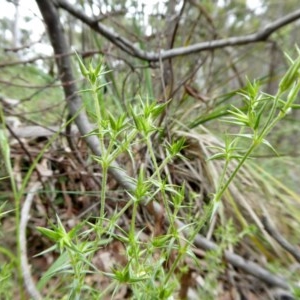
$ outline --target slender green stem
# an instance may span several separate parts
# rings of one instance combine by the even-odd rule
[[[225,164],[220,177],[218,181],[218,185],[219,189],[222,187],[225,180],[226,173],[228,168],[229,163],[228,159],[226,159]],[[218,195],[218,192],[217,193]]]
[[[175,270],[177,267],[182,258],[186,253],[187,246],[185,245],[179,252],[175,259],[175,260],[172,265],[165,278],[164,282],[164,286],[166,286],[171,277],[175,272]]]
[[[21,190],[23,189],[19,190],[16,184],[15,179],[13,175],[13,172],[10,159],[10,148],[6,137],[3,133],[2,140],[1,151],[3,155],[4,159],[5,166],[8,173],[15,201],[15,216],[17,244],[17,252],[16,261],[17,273],[18,283],[20,294],[21,299],[25,299],[25,295],[23,286],[24,286],[22,270],[21,265],[21,252],[20,237],[19,239],[20,233],[20,221],[21,199],[23,194]]]
[[[107,182],[108,168],[107,166],[103,164],[102,169],[102,173],[101,190],[100,207],[100,224],[99,222],[100,228],[100,232],[102,232],[102,228],[105,215],[105,211],[106,193],[106,188]]]
[[[93,93],[92,91],[94,103],[98,129],[98,133],[100,142],[100,148],[102,155],[102,156],[106,154],[105,147],[103,129],[101,123],[102,119],[101,108],[98,100],[97,87],[92,85],[92,87]]]
[[[105,215],[106,189],[107,182],[108,168],[108,157],[109,153],[106,149],[105,145],[103,129],[101,123],[102,119],[101,108],[98,99],[97,88],[97,84],[92,84],[91,82],[92,87],[92,91],[95,108],[95,111],[97,119],[98,132],[100,144],[100,149],[102,157],[102,177],[101,186],[100,207],[100,218],[99,222],[100,230],[98,238],[100,239],[101,237],[102,228]]]
[[[74,250],[71,250],[67,249],[67,251],[73,271],[74,276],[73,277],[73,284],[72,286],[76,288],[72,290],[75,292],[75,295],[72,294],[72,299],[80,299],[81,290],[83,286],[84,282],[84,275],[82,267],[82,263],[81,261],[77,259],[77,254],[72,251]]]
[[[152,143],[150,137],[147,137],[146,141],[149,153],[150,153],[150,156],[154,165],[155,172],[157,172],[157,177],[159,182],[162,183],[163,181],[160,174],[159,169],[159,167],[156,160],[156,157],[153,150]],[[168,219],[171,225],[173,225],[171,214],[171,212],[167,201],[166,196],[164,189],[162,189],[161,192],[163,201],[167,214]]]
[[[185,243],[180,250],[167,275],[164,281],[164,285],[166,285],[169,280],[174,272],[182,258],[186,255],[188,248],[193,242],[196,236],[204,225],[209,219],[211,216],[212,211],[213,207],[212,201],[206,209],[206,213],[202,218],[201,216],[201,221],[197,222],[197,226],[196,227],[185,241]]]
[[[220,190],[217,192],[216,196],[215,201],[220,201],[221,197],[235,177],[238,172],[243,165],[244,163],[250,155],[259,144],[253,142],[249,149],[248,150],[239,162],[237,166],[226,182],[222,185]]]
[[[132,217],[131,220],[131,227],[130,225],[132,235],[134,236],[135,232],[135,223],[137,214],[138,202],[136,199],[133,203]]]
[[[267,135],[267,134],[274,125],[274,122],[271,121],[274,119],[274,115],[276,110],[276,108],[278,105],[278,104],[281,94],[278,92],[275,97],[273,103],[267,120],[259,136],[259,137],[263,137]]]
[[[129,134],[126,136],[126,140],[124,141],[122,141],[122,146],[118,147],[113,151],[113,147],[114,143],[112,142],[109,147],[107,151],[110,155],[108,163],[110,164],[114,161],[115,161],[118,156],[125,150],[127,150],[128,152],[129,147],[136,136],[137,135],[137,131],[134,130]]]
[[[116,219],[119,219],[132,204],[133,204],[134,200],[130,199],[126,204],[115,216]]]
[[[157,169],[155,169],[153,173],[149,179],[151,180],[152,179],[156,176],[159,176],[161,171],[162,171],[165,166],[170,162],[171,158],[168,158],[167,156],[167,158],[163,160],[161,164],[158,167],[157,165]]]

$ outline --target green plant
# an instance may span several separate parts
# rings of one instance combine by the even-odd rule
[[[9,177],[15,201],[14,207],[15,207],[16,233],[17,236],[19,236],[20,212],[20,206],[21,194],[20,194],[13,176],[13,171],[10,158],[10,149],[8,140],[5,129],[5,118],[1,109],[1,115],[0,119],[2,120],[0,131],[0,145],[1,155],[4,163],[5,169]],[[15,265],[18,271],[17,278],[18,276],[20,293],[24,298],[22,276],[20,256],[21,252],[20,245],[17,241],[17,256],[15,261]],[[10,253],[9,249],[2,248],[2,252]]]
[[[212,218],[217,211],[220,204],[222,196],[241,168],[259,146],[264,145],[270,148],[276,153],[275,149],[271,145],[266,138],[279,121],[283,119],[288,114],[291,109],[299,108],[299,105],[294,103],[300,90],[300,56],[294,61],[288,57],[291,63],[290,67],[281,80],[279,84],[277,93],[274,95],[269,95],[261,92],[259,84],[256,82],[252,83],[248,81],[247,88],[238,94],[242,97],[245,103],[246,108],[245,112],[234,106],[229,110],[230,116],[223,118],[225,122],[240,127],[240,131],[236,134],[227,135],[225,141],[224,147],[214,147],[218,152],[209,158],[209,160],[218,159],[225,160],[225,164],[214,194],[212,198],[213,205]],[[232,172],[229,171],[229,164],[235,159],[238,163]],[[228,172],[232,173],[227,177]]]
[[[12,299],[13,297],[13,290],[14,285],[13,278],[13,270],[15,266],[15,259],[16,261],[14,254],[8,249],[2,246],[0,246],[0,254],[4,255],[7,259],[5,263],[1,264],[0,271],[0,298],[5,300],[8,299]],[[4,211],[4,210],[6,203],[3,203],[0,207],[0,220],[1,222],[2,217],[7,214],[11,212],[9,211]],[[3,233],[2,232],[2,225],[0,222],[0,237],[2,237]]]
[[[0,118],[2,121],[0,129],[0,146],[1,154],[4,165],[7,175],[7,177],[10,181],[14,202],[14,209],[12,210],[15,214],[16,242],[17,246],[16,255],[15,255],[8,249],[1,247],[0,250],[4,254],[11,259],[9,266],[13,265],[15,273],[14,275],[18,281],[18,285],[17,285],[21,299],[25,299],[24,280],[22,271],[21,262],[22,258],[20,230],[21,212],[21,201],[25,194],[28,186],[33,172],[40,159],[48,148],[51,143],[56,139],[60,132],[58,132],[51,137],[49,141],[33,161],[22,180],[19,186],[17,185],[13,170],[10,152],[10,147],[5,126],[5,118],[3,114],[2,110],[0,110]],[[3,204],[0,208],[3,209]],[[73,118],[72,119],[67,122],[71,122]]]
[[[216,250],[211,251],[207,251],[205,255],[205,264],[202,268],[206,275],[205,279],[204,284],[198,292],[201,299],[215,299],[218,295],[218,280],[220,276],[225,273],[226,267],[226,261],[224,258],[224,253],[229,247],[233,247],[237,245],[243,238],[246,234],[248,236],[254,234],[254,228],[250,227],[240,232],[238,232],[231,218],[225,224],[218,227],[215,232],[218,246]]]
[[[64,276],[71,276],[73,282],[69,286],[69,297],[76,299],[91,293],[98,293],[85,285],[85,277],[90,272],[95,272],[111,278],[111,284],[97,296],[101,297],[108,293],[116,294],[119,288],[125,284],[130,286],[134,299],[139,299],[147,294],[150,299],[168,299],[180,285],[179,278],[184,265],[185,257],[190,256],[192,260],[197,261],[191,249],[194,238],[211,214],[207,213],[196,222],[187,225],[185,229],[189,228],[189,235],[185,238],[182,229],[178,229],[176,221],[181,218],[179,214],[183,206],[183,201],[185,197],[185,187],[169,184],[165,176],[164,169],[177,157],[184,159],[181,154],[185,146],[185,140],[181,138],[163,144],[163,158],[158,160],[153,139],[154,133],[164,134],[156,124],[156,121],[165,108],[167,103],[159,104],[154,101],[140,99],[138,104],[129,107],[129,111],[118,116],[110,111],[98,98],[98,92],[102,87],[101,78],[106,72],[101,62],[94,68],[91,63],[87,68],[77,55],[81,72],[91,86],[81,93],[89,92],[92,96],[94,105],[94,119],[97,127],[88,135],[96,135],[100,143],[101,156],[93,156],[94,160],[99,163],[102,169],[102,177],[99,216],[95,218],[95,223],[83,222],[67,233],[58,217],[53,229],[39,228],[40,232],[56,243],[55,247],[61,252],[60,263],[43,277],[40,284],[44,285],[54,274],[60,273]],[[127,178],[133,182],[134,190],[128,190],[128,201],[124,207],[108,217],[105,212],[108,171],[113,166],[113,162],[123,153],[127,154],[134,164],[134,149],[140,145],[145,145],[149,156],[152,171],[149,175],[142,164],[138,169],[137,179]],[[150,203],[158,197],[160,198],[166,212],[166,220],[169,225],[166,233],[153,237],[146,241],[141,240],[144,228],[138,229],[137,219],[139,206]],[[124,243],[126,264],[114,267],[110,272],[101,272],[91,263],[94,252],[109,244],[113,239]],[[130,208],[131,220],[128,230],[123,229],[118,226],[118,221]],[[192,215],[187,217],[192,220]]]
[[[41,233],[56,244],[41,254],[51,251],[59,251],[59,257],[39,281],[38,286],[41,290],[53,277],[59,277],[62,285],[60,292],[61,298],[76,299],[98,299],[109,295],[115,296],[123,285],[129,286],[133,299],[144,297],[148,299],[168,299],[180,289],[180,279],[186,270],[186,258],[190,258],[199,267],[199,261],[192,251],[192,247],[195,237],[209,219],[215,215],[223,194],[244,163],[259,145],[264,144],[275,151],[265,138],[279,120],[283,118],[290,108],[296,107],[294,102],[300,87],[294,74],[298,74],[300,58],[295,61],[280,83],[278,93],[274,96],[259,93],[259,85],[248,83],[247,89],[239,94],[244,98],[247,108],[247,113],[234,106],[225,121],[242,127],[241,132],[232,136],[227,136],[224,147],[214,147],[219,151],[209,159],[225,159],[225,166],[219,180],[214,198],[201,214],[194,215],[185,202],[185,185],[179,186],[169,182],[166,167],[176,159],[186,160],[182,154],[186,144],[185,139],[180,138],[161,143],[161,151],[159,156],[154,141],[154,135],[160,140],[164,134],[163,129],[157,126],[157,121],[167,105],[141,98],[135,106],[128,106],[128,111],[119,114],[104,105],[103,98],[99,99],[99,91],[103,86],[101,78],[107,72],[101,62],[94,68],[91,62],[87,68],[77,55],[81,72],[91,86],[81,93],[90,93],[94,105],[92,117],[95,122],[95,129],[87,135],[96,135],[100,144],[101,155],[92,155],[93,159],[101,166],[102,171],[99,214],[93,218],[79,222],[75,227],[68,231],[58,215],[50,228],[37,227]],[[115,212],[108,215],[105,210],[108,189],[107,187],[109,171],[120,156],[125,154],[135,167],[136,176],[126,179],[132,183],[132,189],[126,191],[128,196],[127,202],[120,208],[116,207]],[[232,222],[225,222],[219,237],[220,244],[216,251],[209,252],[206,257],[207,267],[205,271],[209,274],[203,292],[205,297],[215,297],[210,291],[215,288],[218,276],[224,271],[223,254],[226,248],[237,243],[242,237],[236,233]],[[138,223],[138,211],[140,206],[149,204],[158,199],[164,208],[167,229],[146,239],[142,238],[145,228]],[[118,241],[124,246],[123,263],[114,265],[109,271],[100,270],[93,262],[93,258],[97,252],[109,246],[114,241]],[[20,201],[36,163],[43,153],[41,153],[30,168],[23,180],[21,188],[15,191],[16,211],[20,209]],[[88,284],[87,279],[90,275],[109,278],[109,284],[102,290]],[[135,151],[143,146],[146,150],[149,162],[147,168],[143,165],[135,166]],[[14,185],[9,158],[8,144],[2,150],[7,159],[6,167]],[[130,216],[130,224],[124,229],[117,224],[125,214]],[[182,218],[182,209],[186,211],[185,219],[190,221],[184,228],[178,228],[177,221]],[[233,160],[237,160],[238,164],[230,176],[227,176],[230,164]],[[282,100],[287,92],[286,101]],[[16,212],[17,221],[20,213]]]

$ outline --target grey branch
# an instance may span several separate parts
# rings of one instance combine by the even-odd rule
[[[257,264],[253,262],[246,260],[240,256],[232,252],[226,251],[225,253],[225,257],[228,262],[234,266],[257,278],[261,279],[261,280],[270,285],[280,287],[289,290],[290,288],[286,280],[282,277],[271,273]],[[217,249],[217,245],[198,234],[195,239],[194,244],[200,248],[208,251]]]
[[[262,222],[264,226],[266,231],[276,240],[279,245],[288,252],[300,263],[300,251],[294,246],[289,243],[269,222],[267,217],[263,217]]]
[[[23,206],[21,213],[21,216],[19,232],[19,239],[21,254],[21,264],[22,272],[24,280],[25,287],[31,297],[35,300],[41,300],[42,298],[39,292],[36,287],[33,279],[31,274],[31,270],[30,266],[28,262],[27,253],[27,242],[26,237],[27,225],[30,213],[30,210],[34,196],[41,186],[41,182],[37,182],[33,184],[29,190],[25,200]]]
[[[88,133],[92,131],[93,128],[83,110],[81,110],[82,105],[80,97],[78,95],[77,90],[71,68],[71,65],[69,57],[60,54],[68,53],[69,49],[64,36],[57,9],[55,7],[52,1],[36,0],[48,30],[51,43],[57,58],[57,63],[62,82],[68,82],[69,84],[63,84],[64,91],[68,104],[69,110],[72,116],[76,116],[75,121],[82,136],[86,136],[86,142],[95,155],[101,156],[100,146],[98,138],[94,135],[88,135]],[[228,262],[237,267],[254,276],[271,285],[281,287],[285,289],[290,289],[284,278],[274,275],[262,267],[255,263],[244,260],[243,258],[233,253],[226,252],[225,255]],[[115,162],[109,169],[110,174],[117,180],[119,184],[129,191],[136,190],[136,185],[129,177],[124,169],[120,168],[116,162]],[[196,246],[205,250],[209,250],[216,249],[218,246],[202,236],[198,234],[196,237],[194,242]],[[160,215],[163,213],[163,209],[161,205],[154,201],[153,203],[154,213]],[[182,228],[186,226],[178,220],[177,225]],[[66,1],[58,1],[60,4]]]
[[[255,33],[238,37],[234,37],[197,43],[186,47],[180,47],[167,50],[162,50],[158,53],[142,50],[136,46],[129,40],[121,36],[108,27],[100,23],[98,20],[88,16],[80,9],[69,3],[65,0],[57,0],[57,5],[61,8],[67,11],[72,15],[80,20],[95,31],[101,34],[115,45],[130,55],[149,62],[157,62],[160,60],[165,60],[179,56],[183,56],[204,51],[227,47],[230,46],[238,46],[265,41],[276,31],[300,18],[300,9],[293,12],[269,24]]]

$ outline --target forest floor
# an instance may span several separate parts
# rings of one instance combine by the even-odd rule
[[[187,256],[182,263],[183,273],[177,270],[180,284],[174,299],[294,299],[287,290],[289,284],[299,276],[299,248],[293,246],[296,256],[291,249],[285,247],[280,238],[284,239],[280,232],[294,243],[299,243],[293,221],[285,222],[289,216],[280,215],[285,200],[278,198],[278,204],[257,202],[258,196],[261,200],[262,194],[257,192],[257,187],[260,183],[249,175],[250,171],[245,169],[242,174],[242,187],[237,184],[230,190],[236,199],[228,205],[224,205],[223,212],[211,222],[205,222],[198,235],[206,242],[195,242],[192,251],[200,266]],[[49,228],[56,222],[56,214],[68,232],[82,221],[93,223],[100,210],[101,178],[101,169],[98,164],[89,160],[89,151],[83,140],[75,130],[70,132],[71,142],[63,132],[54,142],[46,146],[56,129],[47,129],[37,126],[19,126],[10,128],[10,147],[13,170],[17,184],[21,185],[22,179],[38,155],[46,149],[36,166],[30,180],[30,184],[40,182],[41,187],[34,200],[30,210],[30,218],[27,225],[27,255],[35,283],[39,281],[59,256],[59,251],[46,252],[42,255],[36,256],[54,244],[35,229],[39,227]],[[212,190],[206,163],[203,159],[203,148],[200,143],[205,143],[205,136],[189,133],[188,142],[183,154],[188,160],[174,160],[168,167],[168,180],[177,185],[185,184],[185,207],[192,206],[192,210],[184,209],[178,214],[181,219],[191,222],[191,217],[200,216]],[[110,243],[95,252],[92,262],[102,273],[109,273],[116,266],[124,266],[128,263],[124,242],[113,238]],[[153,238],[162,235],[169,230],[164,215],[154,215],[152,206],[139,206],[136,228],[145,244]],[[107,218],[111,217],[115,211],[124,208],[128,199],[128,194],[113,177],[108,177],[105,209]],[[2,220],[2,235],[1,246],[16,252],[16,237],[15,217],[13,213],[8,213]],[[222,238],[217,235],[218,227],[234,223],[234,230],[229,226],[229,239],[233,239],[232,234],[238,236],[249,225],[254,223],[257,228],[231,244],[226,244],[226,250],[222,246]],[[109,277],[90,274],[85,279],[87,284],[102,289],[110,285]],[[9,199],[6,210],[14,209],[12,191],[8,180],[1,180],[2,199]],[[125,231],[130,231],[132,212],[129,208],[118,222],[118,226]],[[130,285],[123,284],[114,295],[114,299],[132,299]],[[147,154],[144,147],[135,149],[135,164],[139,165],[147,163]],[[57,284],[55,277],[48,281],[43,290],[43,294],[52,293],[52,298],[61,298],[61,291],[51,291],[51,286]],[[129,158],[125,155],[119,159],[119,164],[132,176],[136,175]],[[208,251],[211,244],[220,246],[219,252]],[[178,251],[173,250],[171,260],[175,260]],[[146,168],[150,175],[152,171],[150,163]],[[166,271],[171,261],[165,263]],[[268,190],[272,197],[275,190]],[[160,255],[158,250],[152,255]],[[159,157],[159,145],[156,153]],[[223,224],[225,218],[230,221]],[[110,294],[104,299],[111,299]],[[215,168],[221,167],[216,164]]]

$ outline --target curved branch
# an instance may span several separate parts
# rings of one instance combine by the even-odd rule
[[[288,252],[300,263],[300,253],[299,249],[288,242],[277,230],[274,226],[272,226],[270,222],[266,216],[264,218],[263,216],[262,222],[265,228],[265,229],[270,235],[272,237],[276,240],[278,244],[282,246],[282,248],[286,250]]]
[[[63,29],[60,22],[58,12],[52,1],[36,0],[45,22],[48,30],[48,33],[55,53],[57,56],[57,63],[62,82],[67,82],[70,84],[63,84],[65,96],[68,101],[69,109],[72,116],[76,116],[75,121],[82,136],[84,136],[88,145],[95,155],[100,156],[101,154],[99,140],[95,135],[88,135],[93,129],[86,115],[81,109],[81,100],[78,95],[71,68],[71,63],[68,56],[58,55],[58,54],[68,53],[69,49],[67,45],[66,40],[63,33]],[[265,282],[272,285],[281,287],[285,289],[290,289],[284,278],[272,274],[268,271],[255,263],[246,261],[246,260],[236,254],[226,251],[225,256],[229,263],[260,279]],[[130,178],[124,169],[120,168],[115,161],[109,169],[109,173],[117,180],[119,184],[129,191],[136,190],[136,185]],[[206,239],[199,234],[196,237],[194,242],[196,246],[205,250],[217,249],[217,245]],[[153,204],[153,214],[158,215],[162,215],[164,211],[161,205],[154,201]],[[184,224],[177,220],[177,227],[186,228]],[[185,228],[185,233],[188,233]]]
[[[185,47],[180,47],[168,50],[163,50],[159,53],[148,51],[144,51],[137,47],[129,40],[121,36],[106,26],[98,22],[98,20],[88,16],[81,10],[78,9],[73,5],[64,0],[57,0],[57,5],[61,8],[69,12],[70,14],[79,19],[94,30],[102,35],[122,50],[134,57],[150,62],[157,62],[160,60],[165,60],[179,56],[183,56],[204,51],[227,47],[230,46],[238,46],[265,41],[269,38],[269,36],[281,28],[291,23],[300,18],[300,9],[293,12],[269,24],[265,27],[255,33],[239,37],[233,37],[199,43]]]
[[[31,270],[30,266],[28,262],[27,251],[27,242],[26,237],[27,223],[29,218],[31,205],[34,197],[37,192],[41,187],[41,183],[39,181],[32,185],[32,186],[29,190],[22,209],[21,213],[20,228],[19,239],[21,250],[21,264],[22,270],[25,286],[30,296],[35,300],[39,300],[43,299],[36,287],[33,279],[31,274]]]
[[[289,290],[290,289],[289,285],[286,280],[282,277],[271,273],[256,263],[246,260],[242,257],[234,253],[229,251],[225,251],[224,255],[227,261],[232,265],[237,268],[238,268],[255,277],[258,278],[264,282],[273,286],[281,287],[281,288]],[[217,249],[217,245],[198,234],[195,239],[194,244],[200,248],[209,251]]]

